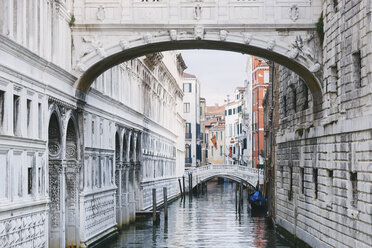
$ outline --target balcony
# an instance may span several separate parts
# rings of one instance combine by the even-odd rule
[[[191,139],[192,137],[192,133],[185,133],[185,139]]]
[[[192,162],[192,158],[185,158],[185,164],[191,164]]]

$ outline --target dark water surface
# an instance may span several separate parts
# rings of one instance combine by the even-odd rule
[[[265,217],[252,217],[248,207],[247,192],[244,192],[244,201],[240,216],[236,210],[234,184],[229,182],[221,183],[214,181],[208,183],[208,189],[206,193],[190,198],[187,195],[185,200],[178,199],[168,205],[168,221],[164,223],[163,212],[161,209],[160,222],[154,226],[151,218],[142,221],[138,221],[127,230],[123,230],[118,237],[107,244],[102,245],[102,247],[116,248],[121,247],[214,247],[226,247],[230,248],[241,247],[291,247],[290,244],[280,237],[271,226]]]

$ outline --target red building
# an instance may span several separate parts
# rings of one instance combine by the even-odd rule
[[[257,165],[263,165],[264,163],[264,115],[263,100],[266,93],[267,88],[270,83],[269,69],[269,65],[261,58],[253,56],[252,59],[252,164],[253,168],[257,168]]]

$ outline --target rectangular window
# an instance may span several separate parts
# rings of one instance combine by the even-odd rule
[[[214,148],[215,147],[211,146],[212,158],[214,155]]]
[[[357,182],[358,184],[357,178],[357,174],[356,172],[352,172],[350,173],[350,177],[352,192],[352,198],[351,205],[354,207],[358,206],[357,205],[358,195]]]
[[[240,133],[242,133],[242,123],[239,124],[240,129]]]
[[[32,168],[27,168],[28,176],[28,194],[32,194],[32,184],[33,176],[32,178],[33,172],[33,168],[31,167]]]
[[[318,197],[318,169],[313,169],[313,173],[314,187],[314,196],[316,200]]]
[[[31,125],[32,111],[31,109],[32,105],[32,100],[28,99],[27,99],[27,104],[26,102],[27,106],[26,104],[27,108],[27,124],[28,136],[30,137],[31,130],[30,126],[31,127],[30,123]]]
[[[4,117],[4,112],[5,96],[5,92],[0,90],[0,129],[4,128],[3,127]]]
[[[227,110],[225,110],[225,116],[227,116]]]
[[[186,123],[186,129],[185,130],[186,134],[186,138],[191,138],[191,132],[192,134],[191,127],[191,123]]]
[[[301,178],[301,193],[304,194],[304,182],[305,178],[304,173],[304,168],[300,168]]]
[[[41,168],[38,168],[38,192],[40,195],[42,191],[41,187],[42,185],[42,181]]]
[[[223,132],[221,130],[220,135],[220,139],[223,140]]]
[[[43,118],[42,111],[42,107],[41,103],[38,103],[38,136],[40,140],[42,137],[42,122]]]
[[[267,70],[268,71],[264,71],[264,83],[269,83],[269,71]]]
[[[232,109],[229,109],[228,111],[228,115],[232,115]]]
[[[16,135],[18,135],[19,126],[18,128],[19,120],[19,112],[20,104],[20,97],[16,95],[14,95],[13,100],[13,133]]]
[[[242,107],[240,106],[238,106],[238,112],[239,114],[242,110]]]
[[[236,112],[236,109],[234,107],[233,109],[233,114],[237,113]]]
[[[361,56],[360,51],[357,52],[352,54],[353,64],[353,82],[356,88],[360,88],[361,86]]]
[[[192,88],[191,83],[184,83],[183,86],[183,92],[192,92]]]
[[[184,113],[189,113],[190,111],[190,103],[184,103],[184,111],[183,109]]]
[[[222,155],[223,149],[222,151],[222,146],[220,146],[220,156],[222,156]]]

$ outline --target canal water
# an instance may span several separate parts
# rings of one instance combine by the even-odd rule
[[[154,225],[151,217],[142,221],[138,221],[130,226],[129,229],[121,231],[118,237],[101,246],[104,247],[112,248],[127,247],[191,247],[225,247],[229,248],[242,247],[291,247],[291,245],[278,235],[265,217],[256,217],[252,216],[248,204],[246,190],[244,194],[243,206],[240,212],[236,210],[235,199],[235,187],[233,183],[226,181],[222,183],[216,181],[208,182],[207,187],[207,192],[203,194],[195,195],[191,198],[187,196],[185,200],[180,198],[168,205],[168,222],[164,221],[162,208],[160,215],[160,222]]]

